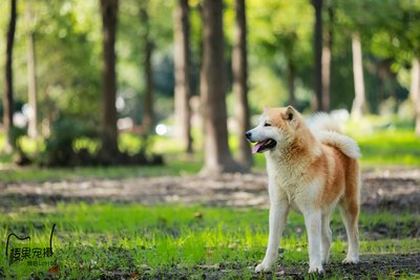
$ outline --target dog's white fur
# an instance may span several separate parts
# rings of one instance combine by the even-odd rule
[[[334,207],[339,204],[348,237],[348,251],[343,263],[357,263],[359,258],[357,220],[359,212],[359,196],[360,174],[356,158],[360,157],[360,151],[356,142],[352,139],[339,133],[339,127],[326,115],[319,115],[308,125],[296,110],[290,107],[284,108],[265,109],[257,127],[249,131],[251,141],[263,141],[269,138],[274,139],[277,143],[276,147],[265,153],[269,181],[268,188],[270,201],[269,222],[269,237],[266,253],[263,261],[256,266],[255,272],[270,271],[277,257],[281,235],[285,227],[288,213],[290,209],[296,209],[304,215],[308,238],[309,264],[309,272],[323,272],[323,264],[328,262],[332,236],[329,224]]]

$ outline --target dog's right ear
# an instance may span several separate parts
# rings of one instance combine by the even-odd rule
[[[288,121],[293,121],[295,119],[296,115],[296,111],[293,107],[289,105],[286,109],[285,114],[284,112],[283,119],[284,119]]]

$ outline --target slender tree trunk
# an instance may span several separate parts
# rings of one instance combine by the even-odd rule
[[[353,102],[352,110],[351,114],[352,118],[360,118],[366,110],[366,103],[365,90],[363,68],[362,53],[362,49],[361,45],[360,36],[358,33],[353,33],[352,38],[352,45],[353,67],[354,80],[355,94],[355,98]]]
[[[117,113],[115,104],[116,100],[116,72],[115,68],[116,64],[115,46],[118,8],[118,0],[100,0],[103,26],[103,58],[104,60],[103,75],[103,150],[106,150],[108,154],[118,153],[117,141],[118,133],[116,124],[117,120]]]
[[[323,0],[311,0],[315,10],[314,39],[314,84],[316,99],[314,109],[319,111],[320,110],[325,110],[324,106],[322,90],[323,90],[322,79],[322,58],[323,36],[323,27],[322,16]]]
[[[323,98],[322,97],[323,106],[322,104],[323,111],[330,111],[330,92],[331,70],[332,49],[333,39],[333,35],[334,13],[333,8],[330,2],[328,8],[328,20],[327,31],[325,34],[325,39],[322,50],[322,90]]]
[[[287,65],[287,69],[288,91],[289,92],[288,105],[295,106],[296,106],[295,87],[295,74],[296,76],[295,69],[296,71],[295,66],[292,60],[290,59],[288,59]]]
[[[235,110],[236,118],[239,130],[239,154],[238,161],[245,169],[249,169],[252,164],[252,156],[250,146],[244,135],[250,127],[250,117],[247,92],[248,90],[247,82],[248,74],[247,51],[247,34],[245,0],[235,0],[235,11],[236,15],[235,19],[234,44],[232,54],[233,86],[233,90],[237,102],[237,106],[235,106]]]
[[[143,63],[144,67],[145,89],[144,101],[143,120],[143,126],[145,134],[148,134],[152,131],[155,119],[154,112],[154,83],[152,61],[153,47],[153,43],[150,38],[150,23],[148,14],[147,9],[147,5],[144,3],[140,8],[140,20],[143,27],[142,41],[144,42],[144,59]]]
[[[411,74],[411,83],[410,92],[411,98],[415,107],[415,113],[416,117],[415,130],[416,135],[420,136],[420,62],[419,58],[415,57],[413,60]]]
[[[178,2],[174,11],[174,50],[175,80],[175,115],[177,131],[177,135],[181,140],[184,148],[187,153],[192,153],[191,118],[190,98],[191,94],[190,71],[191,67],[190,50],[190,33],[188,0],[177,0]]]
[[[202,109],[204,122],[205,136],[205,160],[203,172],[209,174],[216,174],[224,172],[237,171],[237,166],[233,160],[228,145],[228,139],[225,84],[226,71],[224,57],[223,13],[223,0],[204,0],[203,3],[202,21],[203,25],[203,52],[200,89],[202,100]]]
[[[11,0],[10,20],[7,35],[6,57],[5,72],[5,90],[3,98],[3,113],[4,111],[3,120],[6,135],[5,152],[12,152],[15,144],[13,137],[13,110],[14,104],[13,95],[13,50],[15,35],[17,17],[16,0]]]
[[[38,117],[37,94],[37,88],[36,65],[35,37],[32,25],[33,19],[32,7],[30,2],[26,2],[26,13],[28,26],[27,39],[28,44],[27,47],[27,63],[28,85],[28,102],[30,109],[29,115],[28,134],[32,139],[38,137]]]

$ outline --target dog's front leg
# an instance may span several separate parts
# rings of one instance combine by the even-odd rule
[[[269,235],[267,248],[265,256],[262,262],[258,264],[255,270],[256,272],[265,271],[269,271],[272,267],[278,255],[278,250],[279,246],[280,238],[285,226],[287,217],[288,210],[288,206],[287,201],[281,201],[277,202],[271,202],[269,214]]]
[[[316,272],[320,273],[323,272],[322,262],[321,255],[321,210],[313,210],[305,211],[304,215],[308,238],[309,265],[309,273]]]

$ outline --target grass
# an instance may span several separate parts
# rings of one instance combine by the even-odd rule
[[[412,131],[401,131],[390,130],[386,131],[379,131],[369,135],[358,135],[356,138],[361,148],[362,154],[362,164],[365,166],[401,165],[406,166],[420,166],[420,137],[416,137]]]
[[[0,233],[4,241],[8,233],[13,232],[19,235],[30,235],[31,241],[12,241],[12,247],[27,246],[32,248],[43,246],[48,243],[51,226],[56,223],[56,233],[54,237],[54,254],[46,266],[29,266],[27,260],[9,265],[6,258],[1,254],[0,263],[6,276],[15,277],[34,275],[45,277],[47,269],[53,267],[55,277],[69,279],[97,279],[109,275],[111,279],[123,275],[130,277],[136,276],[160,277],[174,273],[185,273],[185,276],[202,278],[204,274],[214,272],[220,279],[230,277],[246,279],[253,276],[252,268],[263,256],[267,238],[268,219],[266,210],[175,206],[173,205],[143,206],[128,204],[58,204],[56,208],[40,210],[29,209],[10,212],[0,217]],[[420,239],[412,239],[410,228],[420,226],[420,218],[409,214],[398,215],[388,212],[381,213],[367,213],[361,216],[361,244],[362,260],[364,255],[414,253],[420,253]],[[282,245],[281,263],[287,268],[293,267],[304,274],[307,268],[307,245],[302,216],[292,212]],[[344,241],[344,230],[338,216],[334,216],[332,224],[335,241],[332,248],[332,262],[337,263],[343,258],[346,245]],[[394,236],[379,238],[374,234],[377,227],[395,232]],[[327,273],[328,278],[341,278],[349,274],[331,271]],[[385,269],[376,272],[379,279],[389,276],[390,271]]]
[[[86,167],[64,168],[49,168],[29,167],[5,169],[0,171],[0,182],[7,183],[32,182],[40,182],[64,180],[75,180],[98,179],[118,179],[136,177],[165,176],[177,176],[197,173],[199,171],[201,164],[196,161],[174,161],[170,164],[163,166],[124,166],[102,167]]]

